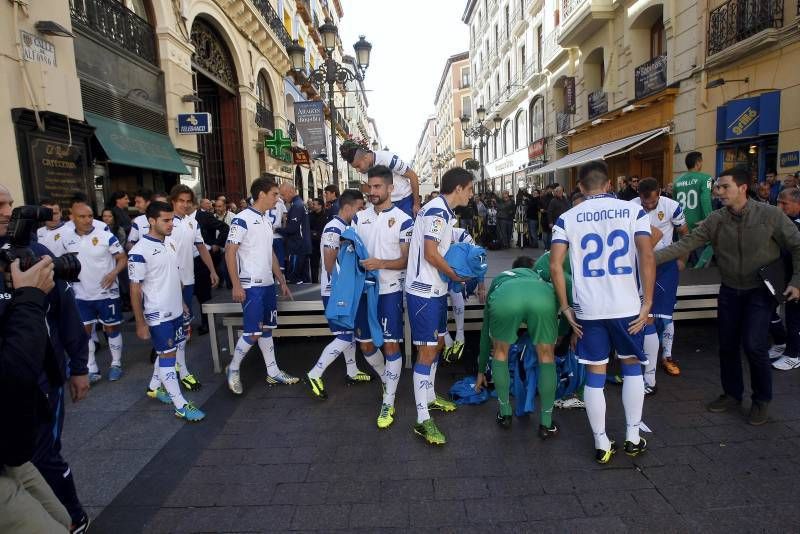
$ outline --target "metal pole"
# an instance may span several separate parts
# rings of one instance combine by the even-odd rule
[[[481,183],[482,193],[486,193],[485,174],[483,159],[483,148],[484,144],[483,135],[481,134],[479,138],[479,152],[481,171]]]
[[[331,136],[331,142],[332,158],[334,182],[338,187],[338,157],[336,145],[336,132],[335,115],[336,111],[334,101],[334,95],[333,91],[334,85],[334,81],[328,81],[329,91],[329,108],[330,114]]]

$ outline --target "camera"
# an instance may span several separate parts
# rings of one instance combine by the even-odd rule
[[[30,247],[31,237],[41,223],[52,219],[53,213],[51,209],[43,206],[20,206],[13,209],[8,226],[7,234],[9,241],[0,251],[0,270],[6,271],[10,263],[17,259],[20,259],[20,270],[25,271],[41,259]],[[75,254],[66,254],[57,258],[53,258],[54,278],[70,282],[77,282],[81,269],[81,265]]]

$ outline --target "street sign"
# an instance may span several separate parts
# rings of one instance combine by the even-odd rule
[[[800,151],[794,151],[792,152],[786,152],[780,154],[780,167],[795,167],[800,166]]]
[[[177,115],[178,133],[181,134],[193,135],[200,134],[210,134],[212,131],[212,121],[210,113],[203,112],[205,113],[183,113]]]
[[[300,165],[310,165],[310,157],[308,151],[298,147],[292,147],[292,154],[294,163]]]
[[[42,64],[53,67],[57,66],[56,59],[56,54],[55,45],[51,42],[21,30],[22,44],[22,56],[25,61],[41,63]]]
[[[290,138],[284,136],[283,130],[275,129],[273,135],[265,140],[265,146],[269,151],[271,156],[278,159],[285,160],[287,159],[286,151],[291,148],[292,142]]]

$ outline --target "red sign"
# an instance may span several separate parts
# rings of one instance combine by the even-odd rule
[[[529,160],[534,160],[543,158],[545,153],[545,139],[539,139],[528,146],[528,152]]]
[[[310,157],[308,151],[297,147],[293,147],[292,149],[293,163],[300,165],[310,165]]]

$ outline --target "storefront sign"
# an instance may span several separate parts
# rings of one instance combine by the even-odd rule
[[[39,63],[53,67],[57,66],[56,59],[56,53],[54,44],[35,35],[21,31],[22,43],[22,54],[25,61]]]
[[[793,167],[800,166],[800,152],[796,151],[791,152],[780,153],[780,167]]]
[[[528,157],[529,161],[539,160],[544,158],[545,148],[545,139],[540,139],[530,144],[528,148]]]
[[[78,191],[88,195],[88,190],[85,170],[86,158],[84,146],[65,143],[50,139],[37,137],[32,139],[30,144],[31,166],[35,193],[37,198],[50,198],[56,201],[63,207],[69,206],[70,200]]]
[[[640,99],[655,93],[665,88],[667,84],[667,55],[661,55],[641,65],[635,69],[635,98]]]
[[[568,114],[576,114],[576,100],[575,77],[566,77],[564,81],[565,95],[565,112]]]
[[[601,89],[588,93],[588,117],[591,119],[608,112],[608,105],[607,94]]]
[[[748,138],[771,134],[777,134],[779,130],[780,108],[780,91],[773,91],[754,97],[730,101],[717,109],[717,142]]]
[[[212,133],[212,121],[210,113],[183,113],[177,115],[178,131],[179,134],[208,134]]]
[[[294,108],[295,116],[295,122],[298,133],[302,139],[303,145],[309,152],[311,157],[314,158],[327,153],[327,147],[325,129],[324,104],[320,101],[306,101],[302,102],[295,102]]]
[[[292,147],[292,154],[294,163],[300,165],[310,165],[310,157],[308,151],[297,147]]]
[[[273,135],[266,139],[264,145],[269,150],[270,154],[273,158],[280,159],[284,161],[293,161],[291,155],[287,154],[291,147],[292,140],[284,135],[283,131],[279,129],[275,129]]]

